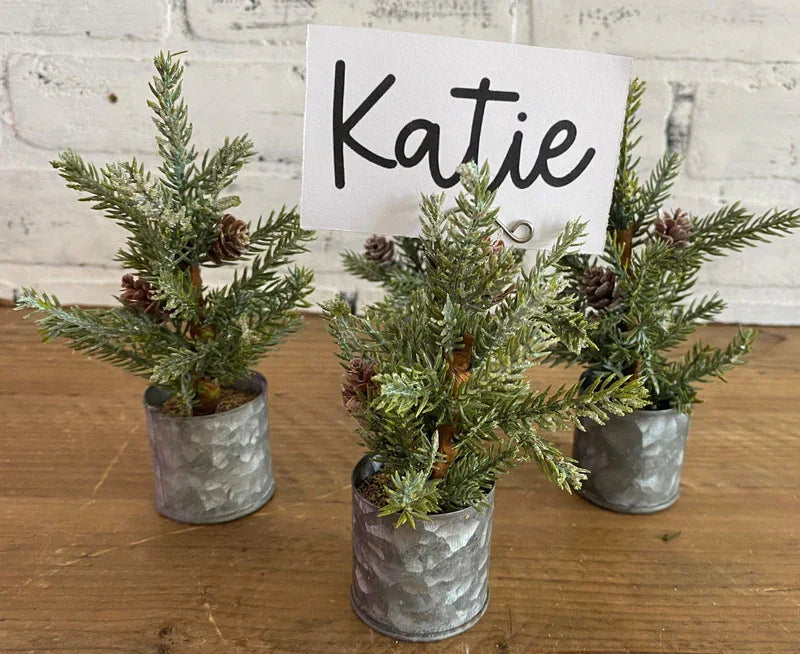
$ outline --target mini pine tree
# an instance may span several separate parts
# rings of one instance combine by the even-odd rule
[[[682,163],[678,154],[665,153],[645,182],[637,175],[639,161],[634,152],[641,137],[637,137],[638,114],[646,84],[635,79],[630,86],[604,254],[597,259],[586,255],[570,255],[563,260],[570,273],[569,291],[580,297],[574,308],[589,315],[593,323],[592,339],[598,347],[575,353],[559,345],[551,358],[555,362],[578,363],[585,367],[589,376],[612,374],[621,379],[631,376],[642,379],[650,397],[649,409],[673,408],[689,414],[697,398],[697,384],[721,377],[731,368],[744,363],[757,335],[755,330],[743,328],[725,348],[717,349],[699,341],[678,357],[670,352],[682,344],[701,322],[717,316],[726,306],[717,294],[687,303],[702,265],[709,260],[786,234],[800,226],[800,210],[773,210],[758,216],[736,202],[704,217],[694,218],[679,210],[669,213],[662,211]]]
[[[63,337],[70,347],[148,378],[151,383],[170,390],[196,415],[216,412],[221,387],[250,374],[250,368],[286,334],[300,326],[295,309],[306,305],[313,273],[301,267],[280,271],[295,255],[306,250],[303,244],[314,236],[300,227],[297,211],[284,208],[251,226],[226,212],[240,203],[239,197],[221,195],[255,151],[247,135],[227,140],[213,155],[207,151],[200,162],[191,141],[192,129],[182,94],[183,67],[177,54],[161,53],[154,59],[156,74],[150,87],[155,100],[148,101],[158,133],[157,143],[162,162],[159,176],[147,172],[137,160],[109,164],[99,170],[69,149],[51,163],[71,188],[83,193],[81,199],[128,230],[127,242],[115,257],[128,272],[123,276],[119,307],[111,308],[65,308],[49,294],[25,288],[18,300],[18,308],[33,310],[45,341]],[[249,258],[249,267],[234,274],[231,283],[212,290],[203,285],[202,269],[236,265]]]
[[[454,211],[443,211],[444,194],[422,197],[422,234],[419,242],[418,283],[366,308],[363,317],[353,315],[348,304],[340,297],[323,305],[329,329],[339,345],[346,376],[342,390],[345,406],[359,423],[359,432],[368,453],[381,463],[382,515],[399,514],[397,524],[412,523],[432,513],[482,506],[497,477],[523,461],[533,459],[547,478],[566,491],[579,487],[586,473],[539,432],[570,427],[582,416],[603,422],[610,414],[622,415],[644,404],[640,382],[623,379],[595,380],[591,385],[540,391],[532,390],[525,373],[531,365],[541,362],[558,343],[576,353],[589,346],[586,317],[571,308],[577,299],[564,295],[566,279],[558,261],[583,235],[583,225],[571,222],[551,250],[540,252],[530,271],[524,273],[519,257],[494,238],[498,209],[492,207],[496,193],[488,191],[490,173],[471,164],[460,167],[463,188]]]

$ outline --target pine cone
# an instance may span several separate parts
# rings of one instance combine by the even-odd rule
[[[147,314],[155,316],[161,317],[165,314],[162,303],[153,299],[155,289],[152,284],[141,278],[135,279],[133,275],[129,274],[125,274],[122,278],[121,284],[123,291],[120,296],[121,301],[131,307],[142,311]]]
[[[373,235],[366,240],[364,247],[365,247],[364,258],[370,261],[381,263],[388,263],[392,261],[394,257],[394,244],[391,240],[387,239],[383,236]]]
[[[690,217],[687,213],[677,209],[671,214],[664,212],[662,216],[655,222],[655,233],[656,237],[667,241],[672,248],[683,248],[689,245],[692,235],[692,225]]]
[[[212,245],[209,251],[209,256],[216,264],[220,264],[225,260],[230,260],[235,259],[243,255],[247,249],[249,242],[248,226],[245,222],[237,219],[232,214],[225,214],[220,222],[218,238]]]
[[[345,375],[345,380],[341,387],[343,403],[348,412],[352,413],[361,409],[361,396],[368,394],[371,389],[375,385],[372,379],[375,374],[374,367],[370,362],[360,358],[354,358],[349,363],[349,367]]]
[[[599,310],[607,307],[613,304],[618,297],[617,276],[611,271],[605,268],[596,266],[588,269],[584,274],[580,283],[580,288],[586,299],[588,306]]]

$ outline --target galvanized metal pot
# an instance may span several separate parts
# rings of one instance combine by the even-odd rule
[[[144,400],[155,481],[155,505],[160,514],[177,521],[196,524],[208,524],[230,521],[256,511],[268,501],[274,492],[274,485],[268,436],[267,383],[263,376],[258,373],[233,385],[236,389],[257,392],[258,396],[246,404],[225,412],[204,416],[178,417],[162,414],[160,407],[171,395],[165,390],[151,386],[145,391]]]
[[[362,497],[356,489],[361,482],[379,468],[379,464],[364,456],[356,466],[352,476],[352,521],[353,575],[351,601],[356,614],[374,630],[394,638],[409,641],[436,641],[461,633],[476,623],[483,616],[488,604],[488,577],[494,490],[488,496],[489,506],[481,512],[471,508],[440,515],[432,515],[430,521],[417,521],[416,530],[407,525],[395,528],[395,517],[378,517],[378,507]]]
[[[590,474],[579,493],[584,498],[601,507],[622,513],[652,513],[668,508],[677,500],[680,490],[680,478],[690,419],[689,415],[672,409],[660,410],[638,410],[623,417],[613,417],[603,426],[589,420],[580,421],[586,431],[574,430],[573,455],[580,466],[589,470]]]

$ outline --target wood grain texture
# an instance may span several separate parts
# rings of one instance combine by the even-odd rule
[[[259,367],[269,380],[271,435],[277,491],[271,502],[253,516],[225,525],[194,527],[171,522],[153,511],[151,470],[141,400],[144,381],[55,345],[40,345],[34,328],[9,309],[0,312],[0,651],[177,653],[182,652],[368,653],[445,652],[800,652],[800,415],[798,411],[800,328],[764,328],[749,367],[731,373],[729,383],[708,385],[693,418],[680,499],[669,511],[649,516],[616,515],[554,489],[530,466],[513,471],[498,487],[491,566],[491,603],[485,618],[468,633],[431,645],[399,643],[372,632],[356,618],[349,606],[350,546],[349,474],[360,452],[339,396],[340,373],[332,344],[317,316]],[[571,381],[576,371],[535,369],[535,381],[542,384]],[[719,344],[731,336],[733,327],[715,326],[702,329],[702,337]],[[660,536],[680,530],[681,535],[665,543]],[[570,434],[554,437],[568,450]]]

